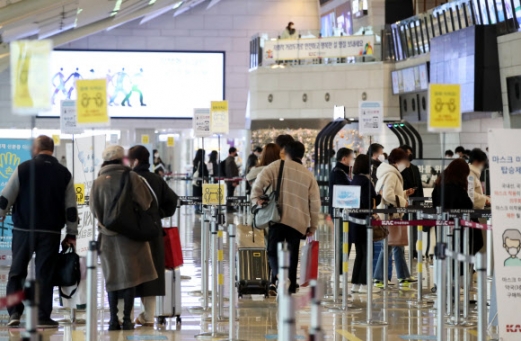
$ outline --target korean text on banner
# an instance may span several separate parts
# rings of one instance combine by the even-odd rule
[[[4,189],[11,176],[18,166],[31,158],[31,141],[27,140],[0,139],[0,192]],[[0,225],[0,266],[11,266],[12,257],[11,248],[13,223],[11,216],[7,216],[3,224]]]
[[[212,136],[211,124],[211,120],[210,109],[200,108],[202,109],[194,109],[193,123],[194,137],[208,137]]]
[[[210,121],[212,134],[228,134],[229,130],[229,120],[228,101],[219,101],[217,102],[211,102],[211,119]]]
[[[78,126],[87,127],[97,127],[110,125],[110,120],[108,115],[107,98],[107,92],[106,79],[101,79],[83,80],[76,80],[76,85],[78,97],[77,102],[77,120]]]
[[[489,160],[490,168],[493,236],[494,264],[499,330],[499,339],[506,341],[516,341],[520,339],[518,330],[514,331],[520,323],[518,314],[512,314],[512,308],[521,303],[520,281],[521,277],[521,198],[519,194],[521,190],[521,152],[514,142],[518,140],[521,130],[507,129],[495,129],[488,132]]]
[[[226,205],[225,194],[225,188],[224,184],[203,184],[203,190],[202,205]]]
[[[174,147],[175,145],[175,140],[173,136],[168,136],[167,139],[167,147]]]
[[[42,111],[46,111],[51,109],[51,85],[48,79],[51,79],[50,60],[50,56],[52,49],[52,40],[22,40],[10,42],[11,87],[12,109],[15,114],[22,114],[35,115]]]
[[[462,122],[460,106],[461,108],[461,88],[459,84],[429,84],[429,105],[428,126],[428,130],[432,132],[457,132],[461,131]]]
[[[359,104],[359,133],[362,135],[377,135],[382,132],[383,122],[383,106],[382,102],[361,101]]]
[[[61,132],[64,134],[80,134],[84,132],[83,128],[77,127],[76,108],[76,101],[72,100],[61,100],[61,109],[60,120]]]

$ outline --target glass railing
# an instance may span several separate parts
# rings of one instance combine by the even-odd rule
[[[398,61],[424,54],[430,51],[430,39],[474,25],[498,25],[498,35],[501,35],[518,31],[521,21],[521,6],[518,0],[506,0],[502,1],[490,0],[460,0],[446,3],[421,14],[387,26],[382,37],[382,59],[386,61]]]

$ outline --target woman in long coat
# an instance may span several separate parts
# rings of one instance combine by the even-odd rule
[[[150,154],[147,149],[143,146],[138,145],[131,148],[128,153],[128,159],[134,172],[145,179],[153,191],[157,200],[157,204],[152,205],[153,216],[158,226],[161,226],[161,219],[172,216],[175,213],[178,197],[174,191],[167,184],[160,175],[150,172]],[[156,238],[149,242],[156,271],[158,275],[157,279],[142,284],[137,287],[136,298],[140,296],[145,310],[135,319],[136,324],[147,326],[153,326],[156,301],[156,296],[165,296],[165,255],[163,235],[162,231]]]
[[[123,165],[124,149],[119,146],[110,146],[104,150],[102,157],[104,161],[98,177],[93,184],[90,195],[90,208],[98,222],[99,232],[101,266],[105,278],[110,310],[109,330],[117,330],[121,329],[118,319],[118,297],[122,297],[124,301],[124,317],[122,326],[124,330],[132,330],[133,326],[130,316],[133,306],[137,285],[152,281],[158,277],[154,265],[149,243],[132,240],[125,236],[106,229],[104,222],[114,221],[112,204],[119,192],[121,179],[124,173],[131,170]],[[142,179],[135,173],[129,172],[129,180],[132,187],[132,200],[140,206],[142,210],[147,211],[151,206],[153,199],[151,192]]]

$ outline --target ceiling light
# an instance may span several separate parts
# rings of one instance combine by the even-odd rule
[[[117,1],[110,15],[113,16],[117,14],[121,8],[121,5],[123,0],[117,0]]]
[[[158,0],[150,0],[148,5],[152,5]]]
[[[282,118],[279,118],[280,121],[284,121],[286,119]]]
[[[179,8],[183,3],[183,1],[178,1],[180,2],[175,3],[172,8],[175,9]]]

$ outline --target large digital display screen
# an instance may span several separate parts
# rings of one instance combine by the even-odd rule
[[[393,94],[397,95],[410,93],[424,91],[428,90],[429,79],[428,74],[428,69],[427,64],[423,64],[412,67],[398,70],[391,72]]]
[[[224,52],[142,52],[120,51],[91,51],[59,50],[52,53],[52,78],[48,81],[52,83],[52,111],[40,113],[39,117],[60,117],[60,100],[65,99],[76,99],[75,81],[79,79],[107,79],[107,87],[109,114],[111,118],[192,118],[194,108],[208,108],[211,101],[224,100]]]
[[[474,26],[433,38],[431,43],[430,78],[433,84],[461,84],[461,112],[474,112],[475,82],[475,37],[476,35]]]

